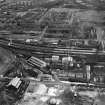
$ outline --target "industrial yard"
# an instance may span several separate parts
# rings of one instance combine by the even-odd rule
[[[105,0],[0,0],[0,105],[105,105],[105,42]]]

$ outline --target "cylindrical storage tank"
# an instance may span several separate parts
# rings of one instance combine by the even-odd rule
[[[47,92],[47,88],[46,85],[42,84],[40,84],[36,87],[38,88],[34,90],[38,90],[34,93],[41,95],[45,94]]]

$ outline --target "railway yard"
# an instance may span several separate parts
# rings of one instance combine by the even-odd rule
[[[98,0],[0,0],[0,105],[105,105],[105,50],[105,1],[101,0],[97,1]]]

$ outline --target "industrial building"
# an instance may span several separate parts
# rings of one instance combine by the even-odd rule
[[[0,105],[105,105],[105,50],[105,0],[0,0]]]

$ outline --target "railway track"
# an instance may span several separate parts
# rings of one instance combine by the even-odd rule
[[[56,47],[52,47],[48,46],[50,47],[46,46],[48,47],[40,45],[35,45],[24,43],[19,42],[15,41],[13,41],[11,42],[10,40],[0,39],[0,46],[3,47],[10,49],[13,49],[23,51],[31,52],[35,54],[35,53],[38,54],[50,54],[54,55],[52,54],[61,55],[73,54],[78,55],[99,55],[99,56],[103,55],[104,56],[105,55],[105,51],[98,51],[95,49],[88,49],[90,50],[85,49],[73,48],[72,47],[66,48]]]

